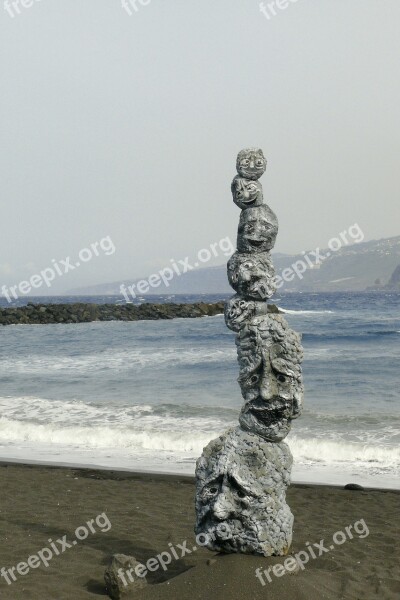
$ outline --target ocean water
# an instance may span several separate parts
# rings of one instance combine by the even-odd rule
[[[20,325],[1,328],[0,397],[0,459],[43,461],[49,463],[91,465],[139,470],[193,474],[196,459],[205,445],[227,427],[236,425],[242,400],[236,379],[238,375],[234,334],[227,329],[222,316],[177,320],[168,321],[117,322],[58,325]],[[305,410],[286,439],[294,456],[293,481],[343,484],[353,482],[376,487],[399,488],[400,458],[400,293],[354,293],[308,294],[279,295],[274,300],[286,313],[288,324],[303,335],[305,398]],[[184,297],[184,300],[215,301],[217,297]],[[161,301],[182,301],[182,297],[162,297]],[[96,300],[118,302],[119,297]],[[74,298],[58,298],[57,301],[78,301]],[[86,297],[80,301],[94,301]]]

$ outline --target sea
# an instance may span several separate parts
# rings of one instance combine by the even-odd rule
[[[205,445],[227,428],[236,425],[242,400],[237,380],[238,370],[234,334],[226,328],[222,314],[212,317],[151,321],[6,326],[1,328],[0,391],[0,460],[76,465],[193,475],[196,461]],[[290,326],[301,334],[305,353],[304,363],[305,405],[303,415],[293,423],[292,430],[286,439],[294,458],[292,481],[341,485],[352,483],[379,488],[400,488],[400,293],[289,293],[277,295],[273,300],[285,313]],[[73,297],[22,298],[13,304],[68,302],[121,303],[121,297]],[[145,296],[136,302],[210,302],[228,298],[214,295],[190,296]],[[9,306],[3,298],[0,305]]]

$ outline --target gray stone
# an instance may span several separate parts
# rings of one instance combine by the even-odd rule
[[[254,317],[239,330],[236,341],[240,371],[238,380],[245,403],[238,420],[243,428],[256,433],[270,441],[281,441],[290,432],[291,420],[301,415],[303,403],[303,387],[301,363],[303,356],[299,335],[290,329],[283,316],[274,314]]]
[[[282,556],[288,553],[292,539],[293,516],[286,502],[285,493],[290,481],[292,458],[289,448],[284,442],[278,444],[267,442],[255,434],[243,430],[239,427],[228,431],[208,444],[196,466],[196,534],[206,534],[208,541],[207,547],[211,550],[223,552],[237,552],[267,556],[276,555]]]
[[[224,316],[227,327],[236,332],[239,332],[242,326],[243,326],[251,319],[255,316],[259,316],[267,313],[273,310],[279,310],[274,306],[262,301],[247,300],[238,295],[234,295],[225,303]]]
[[[139,577],[134,570],[142,565],[134,557],[121,554],[114,554],[111,558],[107,567],[104,575],[106,590],[109,596],[113,600],[119,600],[127,596],[133,592],[146,586],[148,581],[143,577]],[[140,569],[137,571],[140,573]]]
[[[264,300],[272,296],[276,290],[275,271],[268,253],[247,254],[235,252],[228,261],[227,269],[229,283],[234,290],[245,299]]]
[[[364,487],[358,484],[353,483],[349,483],[344,486],[344,489],[347,490],[360,491],[364,491]]]
[[[260,182],[253,180],[244,178],[239,175],[236,175],[232,182],[231,187],[232,194],[234,203],[241,209],[245,209],[259,206],[263,204],[263,190]]]
[[[226,325],[235,332],[239,366],[239,382],[244,402],[239,418],[239,427],[228,430],[206,447],[196,466],[196,535],[202,534],[206,546],[213,551],[259,554],[266,556],[288,554],[292,539],[293,516],[286,502],[286,489],[290,482],[292,457],[288,446],[282,441],[290,431],[292,421],[301,414],[303,402],[303,388],[301,364],[303,353],[299,335],[290,329],[285,319],[279,314],[272,314],[266,299],[272,296],[276,289],[275,273],[270,256],[278,231],[278,220],[270,208],[263,203],[262,185],[257,181],[266,169],[266,161],[261,150],[252,148],[241,151],[237,159],[238,176],[233,179],[232,192],[234,201],[242,210],[238,229],[237,250],[229,260],[227,269],[229,282],[237,294],[226,302],[224,312]]]
[[[267,205],[263,205],[252,208],[248,208],[241,212],[238,229],[237,242],[237,248],[239,252],[248,253],[268,252],[272,250],[275,244],[278,231],[278,221],[276,216]]]
[[[262,150],[258,148],[248,148],[240,151],[237,156],[236,167],[238,174],[242,177],[251,180],[257,180],[263,175],[266,169],[267,163]]]

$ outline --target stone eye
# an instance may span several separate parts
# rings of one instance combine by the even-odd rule
[[[282,383],[286,382],[286,377],[284,375],[280,374],[277,375],[277,380]]]
[[[241,498],[245,498],[246,496],[246,495],[242,490],[238,490],[237,493],[238,497]]]
[[[258,165],[256,166],[263,166],[263,161],[260,159],[258,159],[256,164]]]
[[[205,499],[208,499],[213,496],[216,496],[218,492],[218,488],[215,486],[211,486],[213,487],[205,488],[203,493]]]

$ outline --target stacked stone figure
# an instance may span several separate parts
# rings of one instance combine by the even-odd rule
[[[233,200],[241,210],[237,240],[237,250],[228,263],[228,280],[236,294],[225,305],[225,320],[228,327],[235,332],[239,366],[239,383],[244,401],[239,418],[239,426],[228,430],[217,439],[210,442],[196,464],[196,534],[207,534],[207,546],[214,551],[260,554],[266,556],[287,554],[291,546],[293,518],[285,496],[290,480],[292,457],[289,447],[283,440],[290,431],[291,421],[299,416],[302,410],[303,392],[301,364],[303,354],[299,335],[292,330],[280,314],[269,313],[268,300],[276,290],[274,269],[270,256],[278,231],[278,222],[274,213],[263,201],[263,191],[259,179],[266,169],[266,161],[261,149],[242,149],[237,158],[237,174],[232,183]]]

